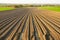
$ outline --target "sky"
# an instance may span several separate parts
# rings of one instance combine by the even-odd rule
[[[17,4],[60,4],[60,0],[0,0],[0,3],[6,3]]]

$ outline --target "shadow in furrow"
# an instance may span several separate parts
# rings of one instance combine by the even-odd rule
[[[56,28],[60,29],[59,27],[50,21],[44,17],[42,15],[42,19],[43,18],[49,22],[55,26],[53,27],[58,27]],[[56,32],[60,34],[57,30],[52,27]],[[50,26],[51,26],[51,25],[50,24]]]
[[[0,33],[1,36],[6,30],[9,29],[12,24],[3,31],[2,33]],[[12,20],[10,23],[15,20]],[[8,26],[6,25],[2,27]],[[13,23],[14,23],[14,22]]]
[[[39,36],[38,38],[38,33],[36,27],[34,23],[33,17],[32,16],[32,21],[34,30],[34,34],[35,40],[40,40]]]
[[[22,19],[25,15],[21,18],[22,21],[17,29],[11,40],[15,39],[13,38],[18,34],[15,34],[19,31],[21,24],[22,24],[24,19],[22,20]]]
[[[12,21],[12,18],[10,21],[3,25],[1,25],[2,27],[1,26],[0,30],[4,28],[14,20],[16,19],[15,17]]]
[[[0,29],[2,29],[3,24],[8,23],[6,22],[10,21],[11,18],[7,18],[9,19],[5,18],[7,19],[1,21],[0,24]]]
[[[39,29],[40,28],[42,33],[44,34],[44,33],[41,27],[40,26],[40,25],[35,17],[37,24],[39,25]]]
[[[24,31],[27,19],[28,19],[28,14],[26,18],[26,19],[22,27],[22,29],[20,33],[18,33],[18,35],[17,40],[22,40],[22,34]]]
[[[11,32],[19,21],[7,32],[2,38],[1,36],[0,40],[3,40],[8,37]]]
[[[29,28],[28,32],[29,32],[28,36],[28,40],[32,40],[30,38],[30,16],[29,19],[29,26],[28,30]]]
[[[51,36],[50,33],[49,29],[48,29],[44,23],[36,16],[38,19],[42,24],[45,28],[47,32],[46,33],[45,35],[44,33],[46,40],[50,40],[49,36]],[[52,38],[53,40],[55,39],[53,38]]]
[[[17,24],[18,24],[18,22],[22,19],[20,18],[17,22],[15,25],[14,23],[14,25],[4,36],[0,38],[0,40],[5,40],[5,38],[7,38],[10,34],[12,30],[13,30],[16,25]],[[10,26],[11,26],[11,25],[10,24]]]
[[[49,20],[48,18],[50,18],[49,16],[46,15],[45,17],[49,17],[45,19],[48,19],[49,21],[52,22],[52,24],[56,25],[59,29],[60,29],[60,27],[57,26],[57,25],[55,24],[57,21],[59,26],[60,25],[60,21],[58,21],[58,20],[54,19],[54,16],[52,16],[53,17],[53,22],[52,22],[52,20]],[[55,23],[53,23],[54,21]],[[44,16],[43,17],[44,17]],[[52,19],[52,18],[51,18]]]

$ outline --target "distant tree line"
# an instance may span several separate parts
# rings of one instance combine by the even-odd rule
[[[4,5],[1,7],[12,7],[16,8],[25,7],[39,7],[50,6],[56,6],[60,7],[60,5],[55,5],[47,4],[39,5],[35,5],[23,4],[25,5],[21,4],[19,5]]]

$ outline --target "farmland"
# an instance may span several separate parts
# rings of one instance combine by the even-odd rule
[[[38,9],[41,9],[48,10],[60,12],[60,6],[44,6],[42,7],[38,7]]]
[[[25,7],[27,8],[20,8],[13,10],[8,11],[0,12],[0,40],[60,40],[60,12],[56,12],[45,10],[40,9],[33,7],[27,7],[29,8]]]
[[[4,11],[16,9],[12,7],[0,7],[0,11]]]

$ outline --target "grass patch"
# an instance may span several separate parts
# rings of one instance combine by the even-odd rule
[[[2,11],[13,10],[15,8],[9,7],[0,7],[0,11]]]
[[[60,12],[60,7],[56,6],[46,6],[42,7],[38,7],[38,9],[42,8],[43,9],[49,10],[56,11]]]

